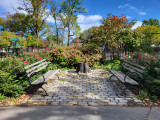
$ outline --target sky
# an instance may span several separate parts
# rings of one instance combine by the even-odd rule
[[[81,32],[93,26],[97,26],[101,25],[101,21],[103,18],[107,18],[107,14],[110,13],[114,14],[112,15],[120,16],[121,14],[126,15],[129,20],[133,19],[137,20],[137,23],[131,28],[133,29],[137,28],[137,27],[142,25],[142,21],[145,20],[147,20],[151,18],[158,19],[160,20],[160,13],[159,15],[160,7],[160,0],[83,0],[83,1],[82,5],[86,8],[87,12],[88,13],[79,13],[78,16],[78,24],[79,24],[81,28]],[[19,1],[21,0],[0,0],[0,16],[5,16],[1,13],[9,11],[10,13],[14,13],[14,10],[11,8],[19,6]],[[49,22],[54,22],[50,16],[47,20]]]

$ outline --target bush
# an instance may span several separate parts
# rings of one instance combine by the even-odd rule
[[[112,65],[114,70],[120,70],[121,68],[120,68],[120,61],[119,60],[114,60],[113,62],[112,60],[105,60],[103,61],[103,64],[101,64],[101,66],[104,69],[110,70],[112,66]],[[116,65],[113,64],[117,63]],[[114,65],[114,66],[113,65]]]
[[[150,91],[156,95],[159,95],[160,91],[160,75],[159,77],[160,73],[160,53],[151,55],[151,54],[144,53],[140,51],[138,53],[134,53],[134,54],[130,56],[126,56],[125,60],[128,61],[147,67],[147,71],[145,73],[145,78],[146,78],[142,84]]]
[[[160,95],[160,79],[154,78],[151,76],[150,76],[146,79],[145,84],[146,88],[147,88],[153,93],[157,95]]]
[[[47,61],[51,61],[51,59],[50,55],[47,50],[42,50],[38,52],[36,52],[26,53],[22,51],[22,53],[18,56],[8,57],[7,55],[6,57],[1,59],[0,62],[0,90],[1,96],[3,95],[9,97],[17,97],[24,93],[25,93],[25,89],[29,86],[29,82],[27,80],[26,74],[24,70],[24,67],[31,64],[41,60],[43,59],[47,59]],[[55,67],[54,65],[50,64],[49,69],[54,69]],[[45,72],[45,69],[43,69],[42,72]],[[36,79],[36,76],[35,77]]]
[[[50,53],[50,54],[52,58],[52,62],[55,63],[59,64],[61,67],[65,67],[69,68],[76,67],[79,62],[85,62],[89,63],[89,66],[92,67],[93,67],[94,64],[97,63],[97,65],[100,64],[100,60],[104,57],[102,57],[102,52],[100,48],[95,49],[97,48],[87,47],[83,46],[83,47],[78,46],[75,46],[71,47],[57,47],[53,49]],[[61,52],[62,51],[64,52]]]
[[[0,80],[1,78],[0,87],[1,85],[0,89],[0,93],[4,95],[5,96],[17,97],[22,94],[25,93],[24,91],[26,87],[27,86],[23,86],[24,84],[22,83],[26,81],[21,80],[21,81],[17,79],[17,76],[15,75],[13,75],[4,71],[0,70]]]

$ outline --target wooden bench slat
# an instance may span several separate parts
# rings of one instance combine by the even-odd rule
[[[46,82],[54,77],[54,75],[58,73],[59,72],[59,68],[58,70],[50,70],[44,74],[45,79],[45,83]],[[40,77],[31,83],[31,85],[35,85],[39,84],[44,83],[43,78],[42,76]]]
[[[120,71],[111,70],[111,71],[120,81],[124,83],[125,81],[130,84],[134,85],[138,85],[138,83],[129,77],[127,76],[125,80],[124,82],[124,80],[125,74]]]
[[[143,77],[143,73],[140,73],[136,71],[125,66],[123,66],[125,69],[131,72],[135,72],[136,73],[141,77]]]
[[[33,67],[25,72],[27,73],[27,74],[33,71],[34,70],[35,70],[40,67],[48,63],[46,62],[42,62],[44,63],[41,63],[38,65],[34,67]]]
[[[144,70],[145,68],[146,67],[133,63],[132,63],[128,61],[122,61],[124,62],[134,66]]]
[[[47,67],[49,65],[44,65],[44,66],[28,74],[28,78],[32,73],[37,72],[38,72],[43,69]]]
[[[32,64],[25,67],[23,68],[27,69],[36,65],[46,60],[47,59],[44,59],[42,60]]]
[[[136,70],[134,71],[141,72],[143,75],[144,71],[141,69],[139,69],[126,63],[124,63],[122,64],[130,68]]]

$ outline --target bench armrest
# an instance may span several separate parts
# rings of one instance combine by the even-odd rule
[[[45,78],[43,74],[40,72],[33,72],[28,78],[29,83],[31,84],[32,83],[31,78],[32,77],[37,74],[41,74],[43,78],[43,82],[45,82]]]

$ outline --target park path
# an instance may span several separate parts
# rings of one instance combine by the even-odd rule
[[[38,90],[37,93],[33,94],[32,98],[28,101],[29,104],[33,104],[38,105],[38,104],[61,105],[82,105],[86,106],[105,105],[117,105],[122,106],[133,105],[137,105],[142,104],[142,101],[135,97],[130,90],[126,90],[127,95],[122,95],[122,92],[125,86],[119,82],[114,77],[114,80],[108,80],[108,79],[110,75],[108,71],[103,69],[99,69],[95,70],[91,70],[91,72],[87,74],[77,74],[74,70],[70,70],[60,71],[58,74],[60,78],[60,80],[58,80],[56,76],[52,79],[48,81],[48,83],[43,86],[47,91],[49,94],[47,97],[40,93],[44,91],[41,89]]]

